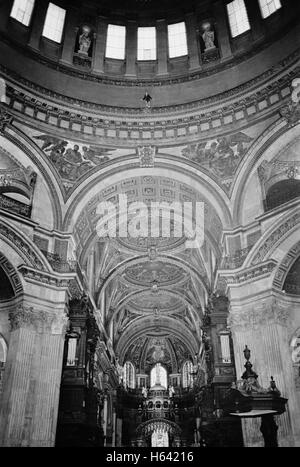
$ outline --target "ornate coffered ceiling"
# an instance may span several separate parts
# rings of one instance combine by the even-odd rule
[[[161,261],[146,261],[145,263],[132,266],[127,269],[125,275],[125,279],[129,282],[137,284],[150,285],[156,282],[163,286],[167,284],[177,283],[182,277],[186,276],[186,272],[181,268],[177,266],[164,263]]]

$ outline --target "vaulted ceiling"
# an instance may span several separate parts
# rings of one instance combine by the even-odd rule
[[[93,225],[94,235],[85,236],[85,231],[81,228],[82,220],[77,224],[76,234],[82,246],[78,251],[86,270],[93,269],[91,286],[97,306],[102,312],[104,325],[120,362],[133,361],[142,373],[149,370],[149,365],[159,361],[167,366],[170,371],[176,372],[185,359],[193,359],[198,352],[201,342],[201,327],[206,299],[212,287],[216,265],[220,256],[219,244],[222,231],[222,224],[212,204],[199,193],[192,189],[171,179],[147,176],[124,180],[117,185],[105,188],[106,197],[100,194],[90,201],[83,211],[84,225]],[[186,235],[177,236],[165,236],[161,231],[158,237],[154,237],[150,227],[148,235],[116,237],[110,235],[105,238],[99,238],[96,233],[98,224],[106,225],[106,219],[97,214],[97,206],[100,201],[106,200],[118,207],[118,197],[122,194],[127,194],[129,206],[131,202],[143,202],[147,207],[152,202],[163,202],[167,203],[202,200],[205,206],[205,236],[203,244],[198,248],[186,248]],[[124,218],[119,214],[120,223]],[[124,222],[130,222],[130,216]]]

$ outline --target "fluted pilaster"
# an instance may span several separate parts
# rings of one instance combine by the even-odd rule
[[[42,310],[26,305],[19,305],[15,311],[11,311],[9,315],[11,326],[11,333],[3,386],[3,394],[1,404],[0,431],[0,446],[53,446],[55,441],[56,426],[63,355],[64,337],[67,322],[67,318],[63,310],[51,311]]]
[[[297,399],[291,357],[289,353],[288,330],[289,311],[287,305],[272,298],[241,306],[240,311],[236,305],[227,322],[232,331],[237,377],[239,378],[243,372],[244,366],[243,350],[246,344],[252,351],[251,359],[254,369],[258,373],[260,384],[264,387],[268,387],[272,375],[283,396],[288,398],[288,405],[287,412],[278,418],[279,429],[278,433],[279,445],[284,446],[292,446],[299,436],[299,423],[300,409]],[[253,420],[245,420],[243,424],[245,446],[258,446],[262,444],[261,434],[258,430],[257,421]]]

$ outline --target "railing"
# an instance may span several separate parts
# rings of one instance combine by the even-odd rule
[[[225,256],[222,262],[221,268],[224,269],[235,269],[241,266],[252,248],[252,245],[242,249],[238,250],[234,255],[229,256]]]
[[[58,254],[54,253],[52,253],[42,250],[42,252],[47,259],[54,271],[62,273],[78,272],[77,271],[79,268],[77,261],[69,260],[65,260],[61,258]]]
[[[32,209],[31,205],[27,205],[19,201],[15,200],[12,199],[4,195],[0,194],[0,208],[23,216],[29,218],[31,217],[31,209]]]

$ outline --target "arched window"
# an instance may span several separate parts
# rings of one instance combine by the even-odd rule
[[[7,346],[5,341],[3,337],[0,334],[0,396],[2,392],[3,376],[5,365],[7,354]]]
[[[187,361],[183,364],[182,371],[182,384],[183,388],[186,388],[193,387],[193,374],[192,376],[193,368],[193,364],[191,361]]]
[[[128,388],[134,389],[135,387],[135,370],[134,365],[130,362],[126,362],[124,366],[124,383],[125,387],[130,387]]]
[[[167,370],[159,363],[157,363],[152,369],[150,375],[150,383],[151,387],[158,385],[162,386],[167,389],[168,385],[168,383]]]

